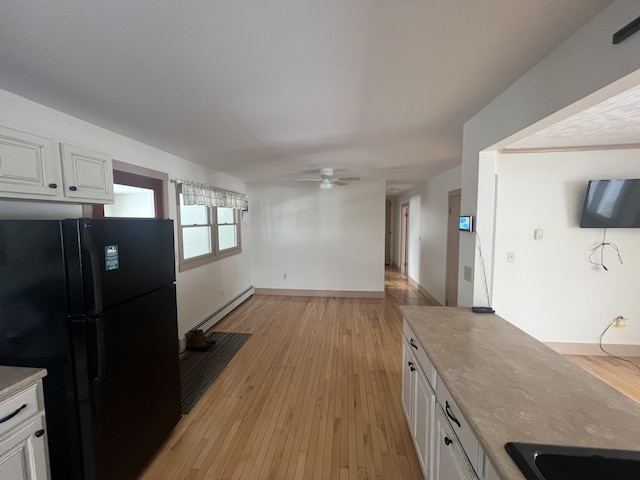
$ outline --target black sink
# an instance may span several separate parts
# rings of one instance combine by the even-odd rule
[[[640,451],[635,451],[591,448],[538,444],[509,442],[505,444],[505,448],[522,472],[527,480],[623,480],[640,479]]]

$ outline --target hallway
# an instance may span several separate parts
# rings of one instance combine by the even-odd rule
[[[387,266],[385,269],[385,292],[386,296],[393,298],[398,305],[431,306],[436,305],[427,298],[408,280],[406,275],[401,274],[398,268]]]

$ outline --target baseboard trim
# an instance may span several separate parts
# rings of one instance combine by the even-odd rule
[[[557,352],[564,355],[591,355],[589,356],[607,355],[599,348],[598,344],[582,343],[545,342],[544,343]],[[602,346],[611,354],[619,356],[625,356],[640,357],[640,345],[616,344],[608,344]]]
[[[434,304],[434,306],[445,306],[440,302],[432,295],[425,289],[420,285],[418,285],[418,289],[420,293],[426,297],[430,302]]]
[[[384,291],[346,291],[322,290],[287,289],[260,288],[255,288],[255,294],[269,295],[292,296],[328,297],[364,298],[384,298],[385,295]]]
[[[233,298],[206,317],[191,328],[190,328],[188,332],[198,329],[208,330],[228,314],[253,295],[256,289],[252,286],[251,286]],[[186,334],[179,339],[179,349],[182,353],[186,348]]]
[[[440,302],[432,295],[421,285],[411,278],[412,277],[407,276],[407,279],[410,285],[414,288],[425,297],[432,303],[436,306],[445,306]]]

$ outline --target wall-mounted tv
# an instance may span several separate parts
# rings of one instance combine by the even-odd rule
[[[589,181],[580,223],[580,228],[640,228],[640,179],[611,179],[609,180],[593,180]]]
[[[461,231],[465,231],[469,232],[473,231],[473,217],[471,216],[460,216],[459,219],[459,230]]]

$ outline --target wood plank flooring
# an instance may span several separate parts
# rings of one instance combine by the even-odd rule
[[[141,478],[147,480],[254,479],[422,479],[422,474],[401,405],[401,349],[402,321],[398,304],[429,305],[428,301],[395,270],[386,269],[386,299],[358,299],[272,296],[255,295],[214,327],[218,331],[245,332],[253,335],[192,411],[184,416]],[[640,402],[640,371],[621,361],[605,357],[569,357],[575,362]]]
[[[571,360],[600,379],[617,389],[634,400],[640,403],[640,369],[622,360],[607,356],[566,356]],[[639,365],[640,365],[640,357],[625,357]]]
[[[423,479],[422,474],[401,405],[401,353],[402,319],[397,304],[429,305],[429,301],[411,287],[396,270],[386,269],[387,295],[385,299],[359,299],[273,296],[255,295],[215,326],[214,330],[252,333],[251,337],[192,411],[183,417],[161,450],[142,476],[144,480],[179,479]]]

